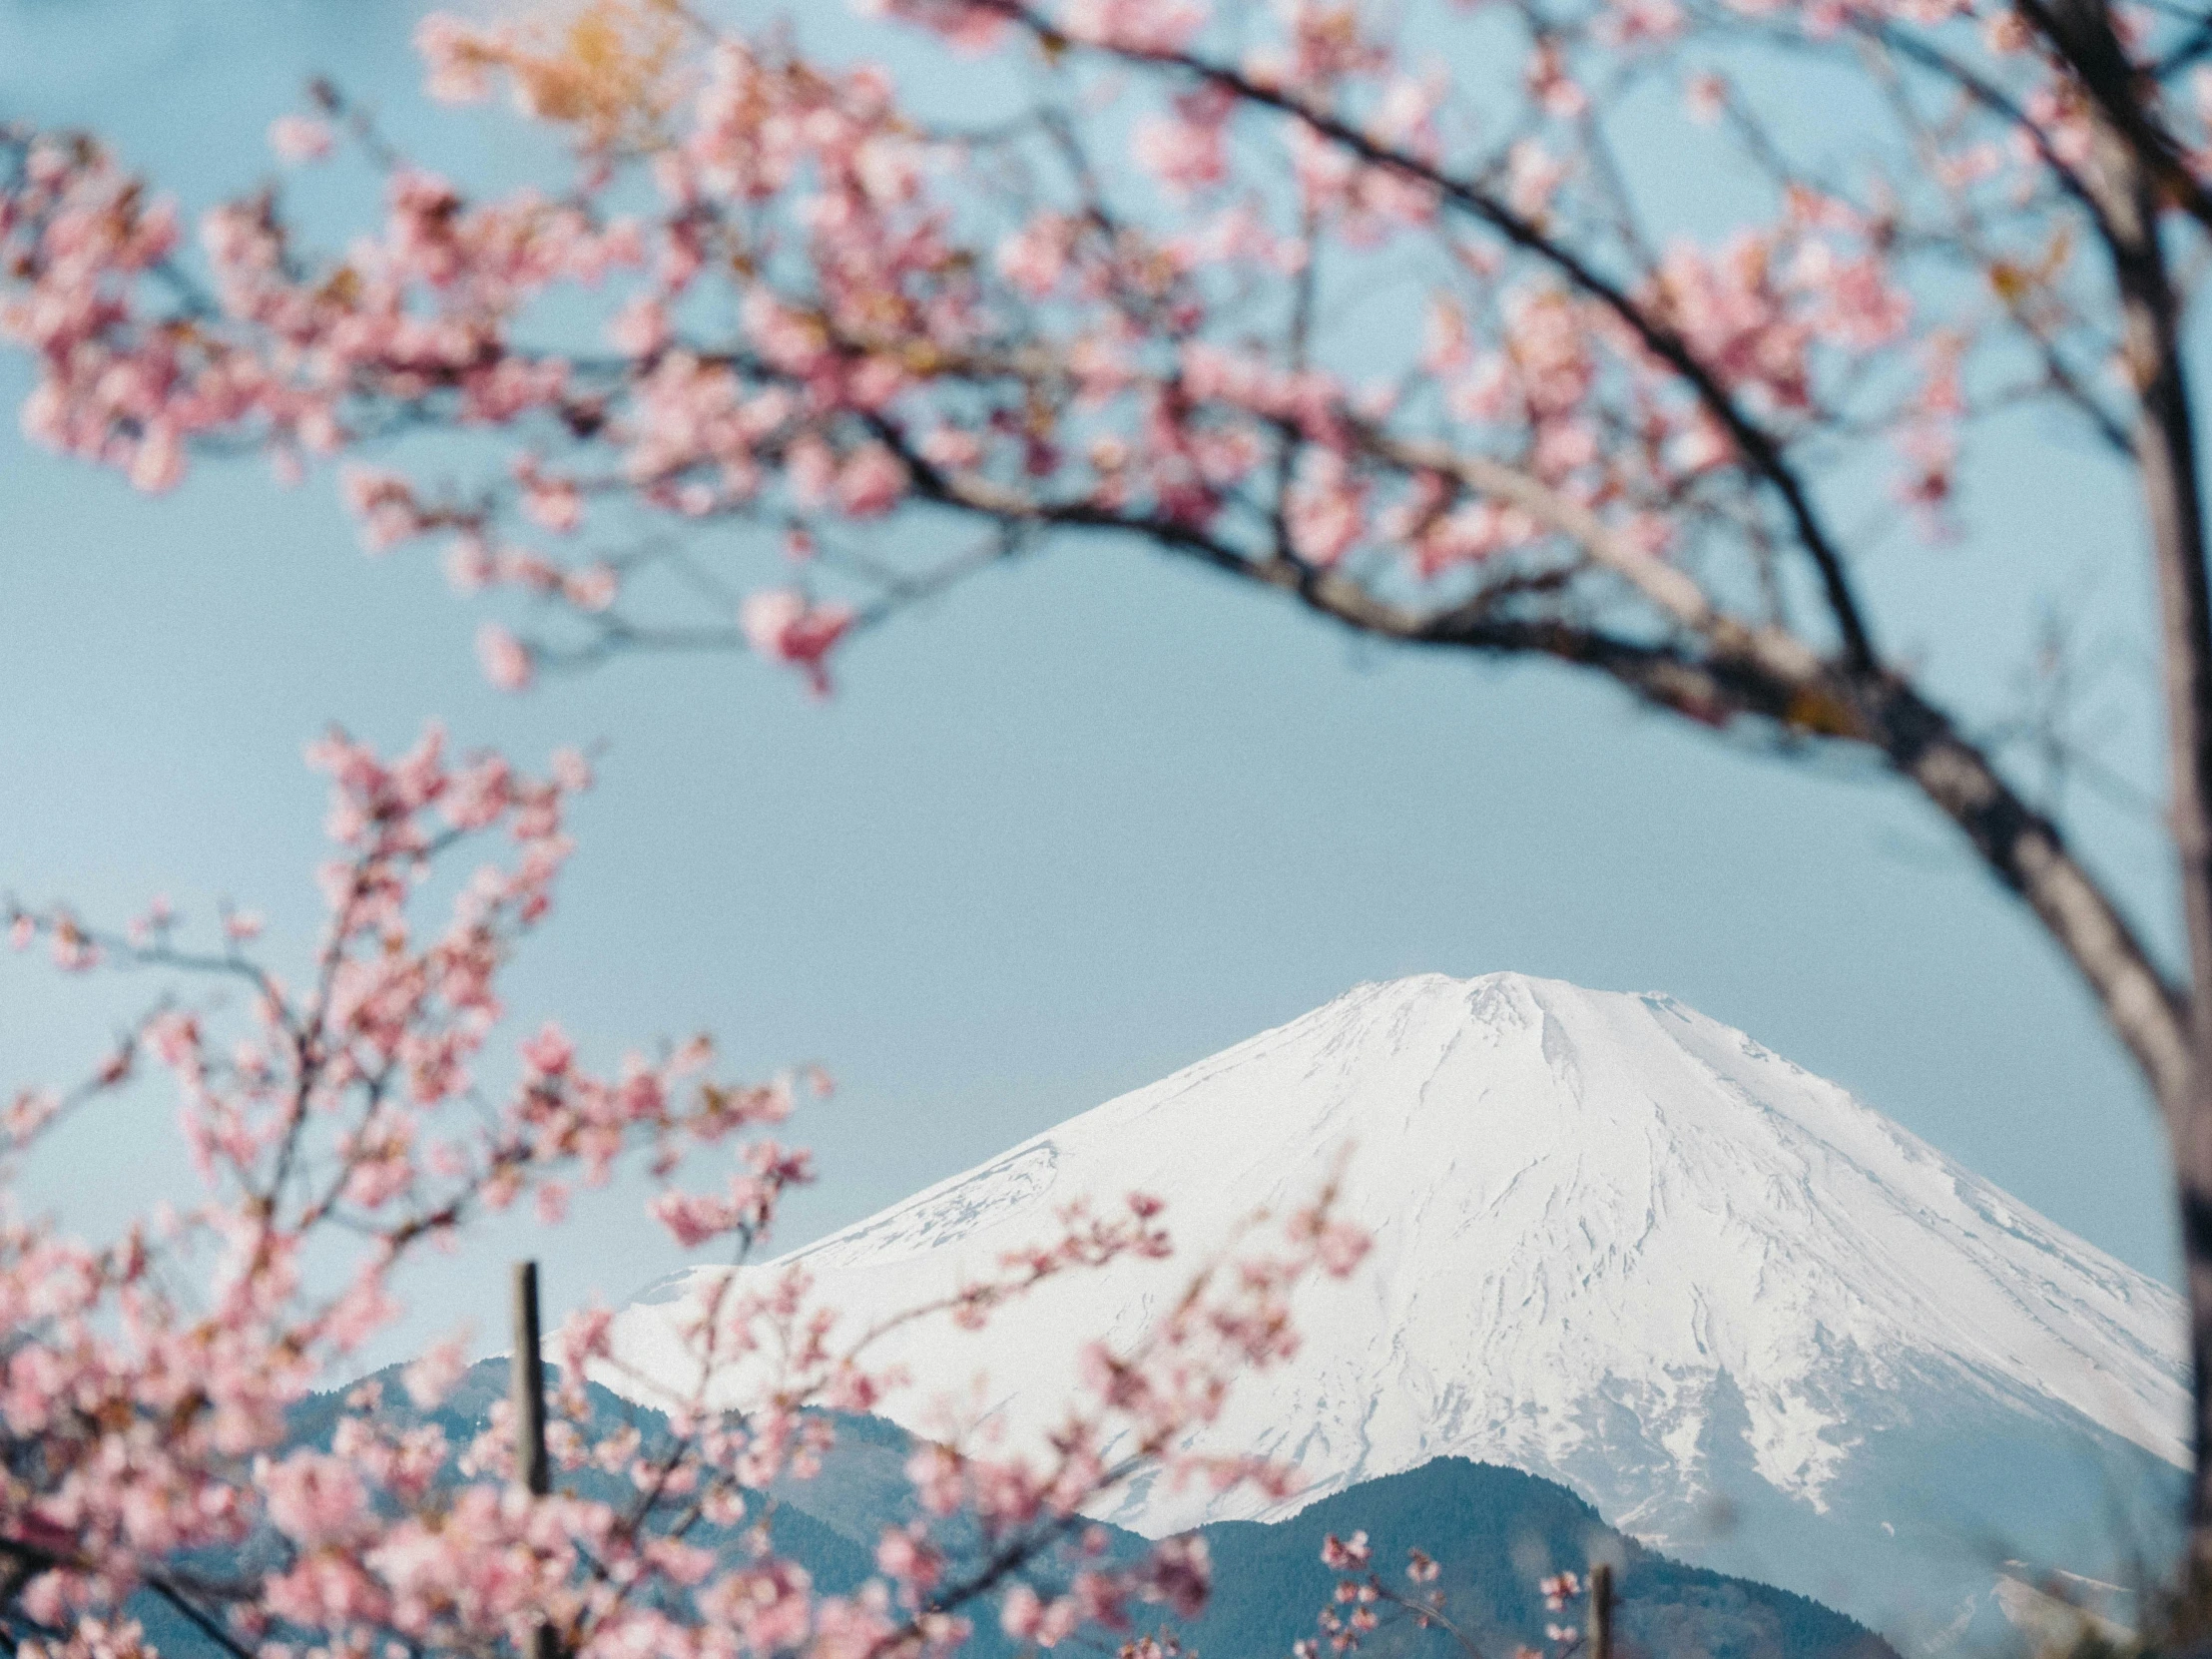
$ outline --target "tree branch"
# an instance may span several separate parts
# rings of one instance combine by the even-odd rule
[[[1517,247],[1548,264],[1578,289],[1616,314],[1647,350],[1682,378],[1726,432],[1753,474],[1766,480],[1780,497],[1798,540],[1815,566],[1848,662],[1861,669],[1873,669],[1877,660],[1869,628],[1840,551],[1821,521],[1807,486],[1785,458],[1783,442],[1752,419],[1680,335],[1591,264],[1482,187],[1384,144],[1292,90],[1259,83],[1240,71],[1185,52],[1110,46],[1092,48],[1118,60],[1184,72],[1250,104],[1288,114],[1370,165],[1426,187],[1446,204],[1482,222]],[[971,0],[976,6],[1004,17],[1053,50],[1077,45],[1020,0]]]
[[[1718,729],[1746,716],[1770,721],[1791,735],[1853,743],[1875,752],[1962,831],[1992,874],[2027,903],[2088,984],[2165,1111],[2191,1065],[2187,995],[2168,981],[2143,941],[2052,821],[2028,804],[1951,718],[1895,671],[1826,660],[1804,640],[1776,626],[1755,627],[1718,610],[1688,574],[1634,545],[1586,507],[1503,463],[1365,432],[1371,451],[1399,465],[1436,471],[1527,510],[1634,588],[1673,627],[1673,640],[1640,642],[1554,616],[1533,618],[1501,612],[1495,594],[1431,612],[1388,601],[1343,570],[1251,556],[1203,528],[1148,513],[1116,513],[1085,500],[1055,504],[982,479],[932,467],[887,421],[879,429],[909,464],[921,497],[966,512],[1030,524],[1131,534],[1241,580],[1290,594],[1310,610],[1372,637],[1501,656],[1539,656],[1602,673],[1650,705]]]

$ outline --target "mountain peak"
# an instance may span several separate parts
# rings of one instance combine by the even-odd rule
[[[1843,1091],[1674,999],[1499,972],[1461,981],[1433,973],[1359,986],[1312,1012],[1058,1125],[980,1166],[800,1252],[830,1300],[862,1320],[930,1300],[1012,1247],[1047,1236],[1068,1199],[1143,1190],[1165,1198],[1177,1261],[1123,1266],[1006,1310],[972,1340],[917,1332],[897,1356],[923,1383],[903,1409],[918,1419],[933,1393],[980,1375],[1012,1433],[1043,1433],[1068,1390],[1081,1338],[1132,1341],[1185,1275],[1254,1212],[1300,1202],[1344,1154],[1343,1206],[1376,1233],[1372,1262],[1351,1283],[1311,1287],[1296,1310],[1308,1340],[1298,1363],[1236,1393],[1208,1443],[1295,1462],[1310,1480],[1303,1496],[1273,1510],[1251,1494],[1137,1489],[1109,1518],[1155,1535],[1222,1518],[1263,1518],[1447,1453],[1561,1479],[1618,1526],[1704,1565],[1771,1579],[1903,1632],[1886,1600],[1910,1585],[1940,1600],[1981,1569],[1957,1560],[1957,1538],[2003,1532],[2012,1552],[2100,1566],[2058,1520],[2102,1521],[2106,1490],[2157,1491],[2186,1460],[2182,1322],[2172,1293],[2035,1214]],[[632,1361],[652,1365],[665,1310],[635,1309],[622,1328]]]

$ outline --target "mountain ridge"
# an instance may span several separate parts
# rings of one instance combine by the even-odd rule
[[[1548,1618],[1537,1583],[1542,1574],[1605,1559],[1616,1568],[1616,1626],[1623,1654],[1638,1659],[1897,1659],[1874,1632],[1812,1599],[1675,1562],[1608,1528],[1588,1505],[1554,1482],[1511,1470],[1443,1458],[1341,1494],[1282,1522],[1218,1522],[1204,1529],[1216,1591],[1202,1615],[1185,1621],[1151,1606],[1136,1610],[1138,1631],[1171,1630],[1191,1653],[1289,1657],[1297,1640],[1313,1635],[1336,1578],[1320,1561],[1324,1533],[1369,1531],[1382,1575],[1395,1577],[1409,1547],[1422,1546],[1436,1560],[1452,1619],[1487,1651],[1509,1652],[1538,1635]],[[915,1437],[884,1418],[830,1412],[835,1438],[814,1475],[782,1478],[751,1503],[749,1519],[768,1526],[776,1548],[804,1565],[819,1592],[849,1595],[877,1573],[874,1552],[884,1530],[917,1517],[919,1504],[903,1474]],[[490,1359],[473,1365],[435,1407],[409,1402],[397,1365],[377,1375],[384,1417],[395,1426],[434,1421],[458,1447],[486,1428],[509,1387],[508,1362]],[[638,1430],[642,1455],[657,1456],[671,1429],[664,1415],[593,1385],[586,1388],[591,1417],[577,1426],[591,1439],[621,1426]],[[136,1611],[165,1653],[215,1656],[219,1650],[164,1603],[146,1597]],[[975,1630],[963,1652],[975,1659],[1021,1659],[1036,1649],[1002,1630],[989,1598],[968,1610]],[[292,1412],[292,1443],[327,1447],[351,1389],[315,1395]],[[587,1464],[555,1474],[554,1488],[618,1503],[633,1493],[628,1478]],[[1134,1559],[1146,1546],[1133,1535],[1112,1529],[1085,1561]],[[729,1530],[702,1525],[688,1534],[693,1542],[727,1548],[740,1542]],[[981,1542],[954,1524],[943,1538],[957,1555]],[[1066,1574],[1047,1557],[1038,1563],[1046,1584]]]

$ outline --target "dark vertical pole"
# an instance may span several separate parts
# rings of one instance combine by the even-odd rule
[[[536,1262],[526,1261],[515,1264],[513,1283],[513,1355],[511,1365],[511,1386],[517,1475],[532,1494],[543,1496],[550,1492],[550,1473],[545,1424],[545,1398]],[[552,1628],[541,1622],[533,1628],[530,1659],[559,1659]]]
[[[1608,1562],[1596,1562],[1591,1567],[1589,1585],[1588,1634],[1587,1642],[1588,1659],[1613,1659],[1613,1568]]]
[[[517,1475],[532,1494],[545,1495],[550,1491],[549,1465],[546,1442],[543,1371],[536,1263],[529,1260],[515,1264],[513,1290],[513,1356],[511,1370],[511,1393],[514,1419]]]

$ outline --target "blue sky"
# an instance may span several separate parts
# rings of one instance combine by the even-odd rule
[[[609,746],[557,921],[514,978],[517,1012],[559,1015],[604,1055],[627,1041],[711,1028],[743,1067],[820,1059],[843,1086],[808,1127],[826,1178],[792,1213],[787,1243],[843,1223],[1068,1115],[1381,975],[1517,968],[1608,988],[1667,990],[1836,1080],[2039,1209],[2139,1267],[2170,1278],[2174,1259],[2156,1136],[2130,1071],[2040,934],[1908,794],[1873,776],[1789,769],[1675,728],[1567,675],[1367,649],[1272,602],[1128,546],[1070,544],[1000,572],[859,643],[830,704],[809,703],[792,678],[743,659],[632,663],[511,700],[481,685],[468,646],[479,617],[420,558],[364,558],[323,474],[287,491],[251,463],[209,467],[162,501],[26,445],[9,419],[0,440],[0,887],[120,919],[163,890],[203,917],[222,894],[268,911],[277,953],[307,940],[322,794],[297,757],[328,720],[396,745],[438,714],[458,739],[538,755],[568,740]],[[0,114],[99,127],[195,204],[268,171],[262,132],[316,69],[383,100],[399,133],[451,171],[510,166],[490,128],[414,108],[405,40],[414,10],[382,0],[206,8],[177,0],[0,0]],[[2127,503],[2087,476],[2059,505],[1970,495],[1967,541],[1877,569],[1900,639],[1944,683],[1995,707],[2024,648],[2031,598],[2093,590],[2129,640],[2135,579]],[[168,1188],[175,1169],[164,1114],[151,1105],[80,1126],[36,1170],[31,1201],[98,1224]],[[0,1087],[67,1074],[145,983],[59,984],[36,963],[0,962]],[[678,1260],[620,1192],[536,1248],[557,1301],[630,1295]],[[412,1335],[500,1307],[496,1262],[525,1242],[513,1231],[415,1286]],[[2114,820],[2098,851],[2140,893],[2163,885],[2149,836]],[[1999,441],[2066,457],[2064,435],[2036,426]],[[0,401],[19,402],[27,375],[0,360]]]

